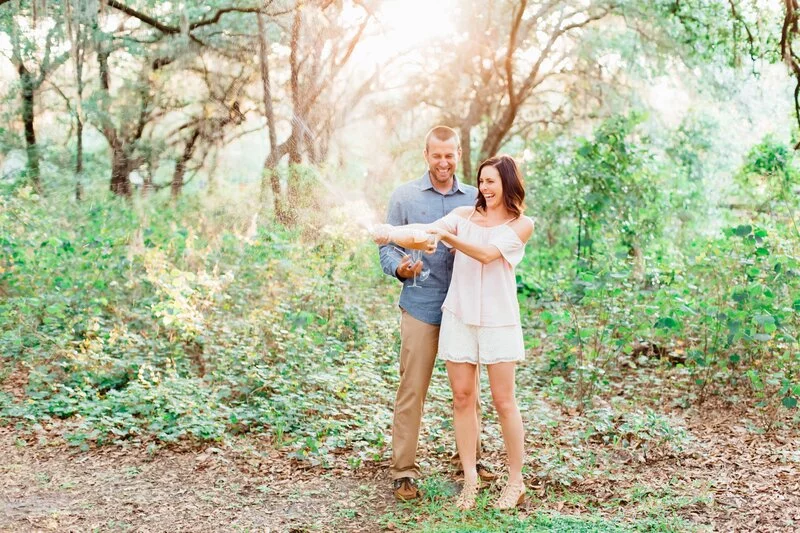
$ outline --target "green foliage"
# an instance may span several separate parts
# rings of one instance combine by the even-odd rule
[[[777,140],[773,135],[767,135],[761,142],[750,149],[745,157],[744,163],[735,176],[736,182],[741,190],[741,195],[756,206],[760,206],[778,200],[789,201],[791,206],[798,205],[794,188],[800,183],[800,172],[796,167],[793,150],[786,144]]]
[[[370,262],[375,249],[367,243],[355,251],[349,238],[329,234],[315,242],[299,242],[298,235],[267,224],[253,239],[242,237],[226,210],[218,211],[218,219],[197,226],[186,222],[185,215],[203,207],[188,202],[166,213],[116,202],[70,205],[64,218],[51,216],[49,200],[12,196],[2,198],[0,286],[6,297],[0,305],[0,339],[4,368],[19,368],[26,374],[25,403],[3,396],[0,416],[33,420],[64,419],[67,439],[76,444],[102,443],[127,439],[171,441],[182,438],[218,439],[232,432],[267,431],[280,446],[290,446],[302,457],[325,461],[331,451],[345,446],[356,449],[360,461],[381,457],[392,391],[383,384],[394,379],[394,320],[384,320],[371,308],[382,301],[368,288],[383,276]],[[379,401],[382,411],[363,398]]]
[[[650,271],[643,285],[631,276],[630,270],[613,257],[597,257],[594,272],[582,272],[571,284],[554,277],[538,282],[553,289],[541,297],[536,305],[522,308],[529,314],[533,329],[544,333],[550,372],[566,376],[573,385],[570,390],[575,401],[585,402],[614,383],[614,374],[627,365],[642,364],[634,353],[649,353],[651,357],[668,359],[687,368],[696,387],[692,397],[703,400],[710,394],[725,394],[726,388],[748,387],[765,413],[764,426],[771,426],[776,408],[794,406],[800,373],[800,350],[796,332],[800,330],[800,265],[792,229],[780,225],[760,226],[743,224],[726,229],[724,236],[707,239],[696,238],[667,272]]]
[[[778,38],[781,13],[776,9],[754,2],[739,2],[733,4],[704,0],[677,2],[670,0],[661,0],[643,5],[638,2],[627,2],[623,4],[636,11],[643,9],[657,21],[668,38],[683,50],[685,60],[691,64],[699,64],[707,62],[723,62],[732,67],[748,66],[755,69],[755,61],[764,58],[776,63],[779,59]],[[774,33],[767,31],[757,31],[763,28],[775,28]]]
[[[650,139],[641,135],[637,129],[645,117],[636,113],[629,116],[615,116],[597,126],[592,139],[578,139],[571,143],[543,141],[532,147],[534,158],[526,169],[533,200],[532,211],[541,214],[550,248],[559,240],[562,245],[576,246],[576,256],[584,266],[590,265],[595,253],[620,247],[620,251],[634,257],[649,240],[658,239],[664,226],[665,214],[669,207],[662,173]]]

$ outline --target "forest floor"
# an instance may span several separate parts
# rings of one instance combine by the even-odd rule
[[[240,437],[225,443],[185,445],[154,449],[143,446],[107,446],[82,452],[41,431],[20,432],[8,427],[0,429],[0,531],[267,531],[271,532],[428,530],[433,531],[491,530],[495,522],[499,530],[522,529],[533,531],[681,530],[720,531],[797,531],[800,527],[800,437],[790,424],[761,434],[741,425],[743,413],[722,406],[684,413],[684,421],[693,438],[690,447],[677,458],[645,463],[621,460],[620,468],[596,478],[586,478],[568,488],[542,486],[530,478],[531,496],[515,516],[513,526],[484,512],[464,516],[450,513],[445,504],[456,490],[454,473],[442,453],[430,458],[428,495],[419,503],[396,504],[392,498],[386,462],[367,463],[356,469],[347,468],[345,453],[339,466],[313,467],[271,447],[266,438]],[[489,454],[489,464],[502,465],[500,456]]]

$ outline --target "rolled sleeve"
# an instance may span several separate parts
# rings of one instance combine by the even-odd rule
[[[452,212],[447,215],[436,221],[434,225],[444,230],[457,235],[458,231],[458,225],[460,220],[463,220],[463,218],[456,214]]]
[[[397,276],[397,269],[402,261],[402,256],[394,249],[392,245],[385,245],[380,247],[379,254],[380,252],[380,261],[383,272],[387,275],[394,277],[402,282],[404,280]]]
[[[459,221],[464,219],[452,212],[433,223],[433,225],[455,235],[458,235],[458,227]],[[450,244],[441,240],[440,244],[441,244],[450,250],[454,247]]]
[[[521,261],[524,255],[524,244],[514,230],[505,225],[506,230],[496,232],[490,239],[487,244],[497,247],[503,257],[512,267],[516,267]]]

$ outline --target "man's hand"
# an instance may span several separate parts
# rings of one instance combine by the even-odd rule
[[[417,275],[419,275],[423,267],[423,262],[420,260],[412,264],[410,255],[404,255],[400,264],[396,269],[396,273],[399,278],[405,279],[409,279]]]

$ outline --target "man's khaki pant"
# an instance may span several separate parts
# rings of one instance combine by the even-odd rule
[[[404,477],[420,478],[420,470],[416,457],[423,408],[430,382],[438,349],[439,327],[417,320],[403,310],[401,320],[400,381],[395,401],[392,431],[392,457],[391,472],[393,480]],[[478,443],[478,457],[480,457],[480,437]],[[480,419],[480,409],[478,415]]]

